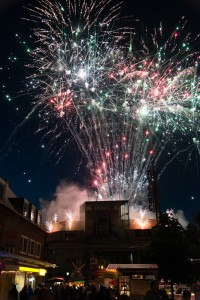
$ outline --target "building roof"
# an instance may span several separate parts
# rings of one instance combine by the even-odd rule
[[[34,265],[38,266],[42,266],[48,268],[46,267],[54,268],[56,265],[47,261],[43,261],[38,259],[30,258],[32,257],[27,257],[15,254],[8,253],[4,251],[0,251],[0,258],[13,260],[17,260],[23,263],[29,263],[31,267],[32,266]]]
[[[157,264],[109,264],[107,268],[105,269],[110,270],[114,270],[131,269],[157,269],[159,268]]]

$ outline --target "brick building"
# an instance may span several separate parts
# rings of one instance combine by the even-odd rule
[[[45,242],[48,234],[41,225],[41,212],[25,198],[18,198],[9,187],[8,182],[0,177],[0,300],[5,300],[9,289],[14,282],[17,286],[19,292],[25,284],[30,285],[34,288],[40,283],[44,281],[44,277],[47,271],[47,268],[52,268],[54,265],[45,260]]]
[[[71,225],[71,230],[66,229],[64,222],[58,223],[52,223],[51,232],[47,238],[47,250],[48,260],[54,262],[58,267],[53,270],[52,276],[61,276],[70,278],[72,280],[81,280],[81,279],[102,281],[108,264],[119,264],[141,263],[139,253],[139,249],[150,242],[151,238],[151,229],[156,223],[156,218],[143,221],[143,226],[135,220],[130,220],[129,206],[127,200],[119,201],[87,201],[80,206],[80,220],[74,220]]]
[[[149,243],[151,239],[151,229],[156,223],[156,217],[144,217],[142,213],[140,217],[132,217],[130,214],[130,209],[128,200],[106,201],[85,201],[79,208],[79,219],[73,220],[70,218],[59,222],[55,221],[50,222],[49,227],[45,225],[45,229],[41,222],[41,211],[34,206],[24,197],[19,198],[11,191],[7,182],[0,178],[0,300],[5,299],[11,283],[16,283],[19,291],[26,284],[30,284],[34,287],[38,284],[53,276],[61,276],[73,281],[94,280],[99,283],[103,283],[105,278],[106,269],[109,264],[135,264],[142,263],[140,257],[140,248]]]

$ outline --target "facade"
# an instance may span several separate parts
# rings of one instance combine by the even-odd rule
[[[151,227],[157,224],[156,216],[148,216],[144,217],[144,211],[133,216],[130,211],[128,200],[106,201],[86,201],[79,208],[79,217],[74,218],[69,214],[66,219],[60,222],[54,221],[45,224],[45,229],[41,222],[42,218],[40,210],[30,203],[28,199],[16,196],[9,187],[8,182],[0,177],[0,300],[6,299],[11,284],[16,283],[19,292],[25,284],[30,285],[34,288],[40,283],[44,282],[52,277],[61,276],[70,281],[76,282],[94,281],[104,285],[106,277],[111,282],[113,281],[107,277],[107,266],[112,264],[129,265],[141,263],[139,250],[150,242],[151,238]],[[116,286],[116,276],[114,276],[113,282]]]
[[[150,242],[151,236],[151,229],[156,223],[156,218],[143,221],[143,226],[136,220],[130,219],[129,205],[126,199],[121,201],[88,201],[80,206],[80,220],[74,220],[71,224],[71,230],[65,229],[70,227],[64,225],[63,221],[60,226],[56,223],[52,224],[51,232],[47,238],[47,250],[48,260],[55,263],[58,266],[53,270],[52,276],[60,276],[72,280],[78,280],[97,281],[102,284],[105,277],[106,267],[110,264],[125,264],[140,263],[139,249]]]
[[[133,300],[142,300],[147,292],[151,287],[151,280],[158,280],[158,264],[109,264],[106,269],[107,273],[107,280],[110,282],[115,275],[117,288],[119,295],[125,294]]]
[[[0,179],[0,300],[3,300],[7,298],[8,291],[13,283],[15,283],[19,292],[25,284],[30,285],[34,288],[40,283],[44,282],[44,277],[47,271],[47,268],[52,268],[54,265],[45,260],[45,243],[48,233],[42,228],[41,221],[41,212],[25,198],[17,198],[15,194],[10,189],[7,181],[1,178]]]

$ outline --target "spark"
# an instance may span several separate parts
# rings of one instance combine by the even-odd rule
[[[140,208],[139,213],[139,218],[136,218],[136,221],[140,228],[143,229],[147,227],[148,226],[148,222],[149,222],[147,218],[145,218],[146,211],[145,209],[141,210]]]
[[[50,234],[52,232],[53,228],[53,223],[50,221],[51,222],[47,221],[46,223],[47,229],[49,232]]]
[[[113,6],[111,1],[75,1],[66,0],[63,5],[56,1],[39,1],[39,6],[28,8],[32,19],[40,24],[34,31],[37,47],[30,52],[33,61],[27,66],[35,70],[30,78],[32,84],[37,91],[35,102],[46,122],[54,120],[58,123],[62,123],[62,134],[69,133],[77,144],[87,162],[99,199],[128,199],[131,205],[143,197],[146,188],[147,178],[146,173],[150,164],[157,166],[161,158],[167,154],[170,145],[170,157],[168,163],[173,161],[179,154],[194,147],[199,148],[199,98],[198,56],[190,51],[189,43],[190,39],[189,34],[181,38],[181,29],[176,28],[167,41],[162,42],[163,28],[150,37],[150,42],[143,39],[138,40],[131,33],[133,28],[115,28],[114,24],[118,19],[122,3]],[[132,47],[128,38],[131,34],[132,44],[141,46]],[[161,173],[167,166],[163,166]]]
[[[71,230],[72,228],[73,220],[73,216],[72,212],[68,209],[66,211],[65,209],[66,223],[66,228],[67,230]]]
[[[58,218],[57,212],[56,214],[55,212],[53,220],[55,224],[57,222]]]

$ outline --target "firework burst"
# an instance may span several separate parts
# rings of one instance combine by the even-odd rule
[[[164,151],[167,144],[171,145],[172,154],[169,160],[170,162],[181,152],[191,148],[199,142],[199,87],[196,54],[190,53],[189,44],[189,35],[181,38],[181,29],[177,28],[166,42],[160,44],[157,32],[150,37],[150,44],[144,37],[136,39],[131,28],[117,28],[113,26],[118,19],[122,3],[113,6],[111,1],[67,1],[62,4],[57,2],[44,0],[35,8],[29,7],[31,18],[40,24],[34,31],[37,46],[31,53],[33,60],[29,66],[35,70],[31,78],[39,92],[35,99],[37,104],[44,112],[50,112],[50,118],[56,118],[64,124],[64,131],[70,132],[87,161],[87,165],[94,179],[94,185],[98,190],[98,199],[129,199],[131,204],[138,203],[145,192],[147,166],[152,163],[157,164]],[[187,140],[186,147],[180,149],[180,142]],[[162,27],[159,31],[162,37]]]

